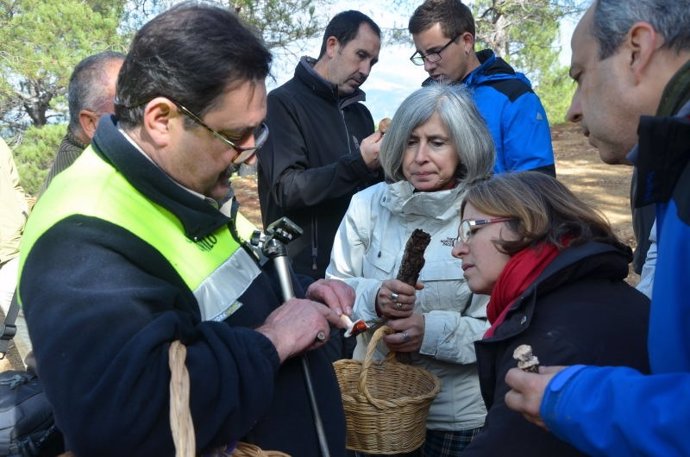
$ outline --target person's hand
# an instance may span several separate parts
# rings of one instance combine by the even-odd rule
[[[540,409],[544,393],[547,386],[554,376],[566,367],[560,366],[553,366],[551,367],[539,366],[539,374],[526,372],[517,368],[510,369],[506,375],[505,380],[508,385],[512,388],[505,396],[505,403],[511,409],[522,414],[527,420],[545,429],[547,429],[540,415]]]
[[[331,308],[339,317],[342,314],[351,315],[353,306],[355,299],[355,292],[353,288],[342,281],[331,279],[320,279],[310,285],[305,293],[307,298],[324,304]]]
[[[379,154],[381,146],[381,141],[384,135],[378,131],[363,139],[360,144],[360,153],[365,163],[370,170],[374,170],[380,167],[379,158]]]
[[[396,279],[384,280],[376,294],[375,303],[376,311],[379,316],[388,319],[397,319],[409,317],[413,311],[416,298],[416,290],[422,290],[424,285],[420,282],[414,287]]]
[[[292,298],[272,312],[257,330],[271,340],[277,351],[281,361],[307,350],[322,346],[328,339],[330,332],[330,323],[338,327],[344,327],[337,314],[327,306],[310,300]]]
[[[424,315],[419,314],[411,314],[408,318],[390,320],[385,324],[397,332],[396,333],[384,336],[383,340],[391,351],[400,352],[417,352],[421,347],[423,339],[425,327]]]

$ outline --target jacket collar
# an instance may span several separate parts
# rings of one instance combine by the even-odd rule
[[[582,245],[566,248],[549,264],[541,274],[514,302],[504,322],[496,331],[493,337],[485,341],[499,341],[511,338],[528,328],[535,309],[537,297],[542,296],[567,284],[583,278],[599,278],[617,281],[623,280],[628,275],[628,264],[632,259],[632,252],[629,247],[618,247],[605,243],[591,241]]]
[[[79,150],[83,151],[89,145],[83,143],[73,134],[72,130],[68,128],[65,136],[63,140],[70,144],[72,146],[79,149]]]
[[[496,56],[492,50],[488,49],[476,53],[481,65],[475,69],[466,76],[462,82],[471,87],[490,82],[502,80],[511,80],[518,79],[531,89],[531,83],[523,73],[517,72],[506,62],[501,58]]]
[[[413,186],[407,181],[402,180],[388,185],[387,191],[383,195],[381,204],[393,213],[427,217],[443,221],[458,217],[461,200],[459,196],[464,190],[464,186],[459,185],[452,189],[433,192],[416,192]]]
[[[654,203],[663,203],[669,200],[678,180],[690,161],[690,119],[683,117],[665,117],[641,116],[638,131],[639,140],[638,145],[636,163],[638,170],[637,186],[635,196],[635,206],[639,207]]]
[[[307,56],[303,56],[295,69],[295,78],[311,89],[314,93],[320,97],[338,104],[340,109],[357,102],[362,102],[366,100],[366,95],[359,87],[353,94],[343,97],[339,97],[338,93],[337,86],[321,77],[314,68],[317,60]]]
[[[480,65],[462,79],[464,80],[451,82],[450,85],[466,85],[469,87],[474,87],[489,82],[503,80],[511,80],[518,79],[531,88],[531,83],[523,73],[516,72],[511,66],[502,59],[496,56],[494,52],[489,49],[485,49],[476,53]],[[435,80],[429,77],[421,85],[426,86],[435,83]]]
[[[683,115],[690,111],[690,60],[679,69],[666,86],[662,94],[659,107],[657,111],[657,116],[670,116],[678,114]],[[682,113],[683,107],[686,109],[686,113]]]
[[[634,204],[638,207],[652,203],[665,203],[675,194],[678,207],[678,215],[685,221],[690,221],[690,201],[686,197],[688,190],[688,180],[682,176],[690,174],[690,60],[671,78],[664,90],[656,116],[642,116],[638,128],[638,143],[628,156],[638,169],[637,189],[635,189]]]
[[[185,235],[190,239],[195,241],[201,239],[230,222],[228,218],[206,201],[192,194],[181,187],[145,156],[118,130],[114,116],[108,116],[101,119],[92,142],[95,151],[125,177],[130,184],[150,200],[166,209],[176,216],[184,227]]]

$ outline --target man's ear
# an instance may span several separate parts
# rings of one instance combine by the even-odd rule
[[[462,45],[465,55],[469,55],[470,53],[474,51],[474,44],[475,40],[471,33],[465,31],[460,37],[460,44]]]
[[[79,115],[79,123],[82,130],[88,138],[89,142],[92,139],[95,133],[97,125],[99,118],[98,114],[90,110],[81,110],[78,115]]]
[[[326,53],[331,60],[334,57],[338,50],[340,45],[339,41],[336,37],[332,36],[331,36],[327,38],[326,43]]]
[[[626,42],[630,53],[629,57],[630,59],[629,64],[635,78],[639,81],[649,69],[654,57],[654,54],[663,43],[663,37],[657,33],[651,24],[644,22],[637,22],[632,26],[627,35]]]
[[[167,146],[171,141],[171,119],[181,115],[172,101],[164,97],[156,97],[147,103],[144,109],[143,120],[143,128],[146,133],[157,146],[162,147]]]

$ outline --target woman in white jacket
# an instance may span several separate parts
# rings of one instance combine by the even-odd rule
[[[458,231],[459,211],[464,191],[469,184],[490,176],[494,162],[494,149],[490,133],[466,89],[435,84],[415,91],[403,101],[383,139],[380,161],[387,179],[354,195],[336,236],[326,277],[342,279],[357,290],[352,320],[361,318],[374,325],[385,322],[397,332],[383,338],[387,348],[400,353],[409,353],[413,364],[426,368],[441,378],[441,391],[432,404],[427,422],[427,439],[418,456],[457,456],[483,425],[486,413],[479,389],[473,343],[487,331],[486,308],[487,297],[472,295],[463,277],[460,261],[450,255]],[[418,228],[430,234],[432,239],[425,253],[425,263],[415,288],[395,279],[402,257],[405,244],[411,233]],[[359,335],[354,357],[362,360],[371,333]]]

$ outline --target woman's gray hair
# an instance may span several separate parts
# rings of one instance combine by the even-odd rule
[[[657,33],[661,34],[664,38],[663,48],[674,50],[678,52],[690,50],[690,0],[595,0],[593,19],[592,33],[599,45],[599,56],[602,60],[616,53],[630,29],[637,22],[645,22],[651,24]]]
[[[479,180],[488,178],[492,174],[495,157],[494,143],[485,122],[479,113],[468,90],[462,87],[435,83],[415,91],[404,100],[396,111],[390,126],[383,139],[379,159],[387,179],[394,182],[405,180],[402,168],[403,159],[412,131],[429,120],[434,113],[438,114],[448,130],[449,138],[459,158],[459,164],[456,173],[459,183],[467,185]]]

